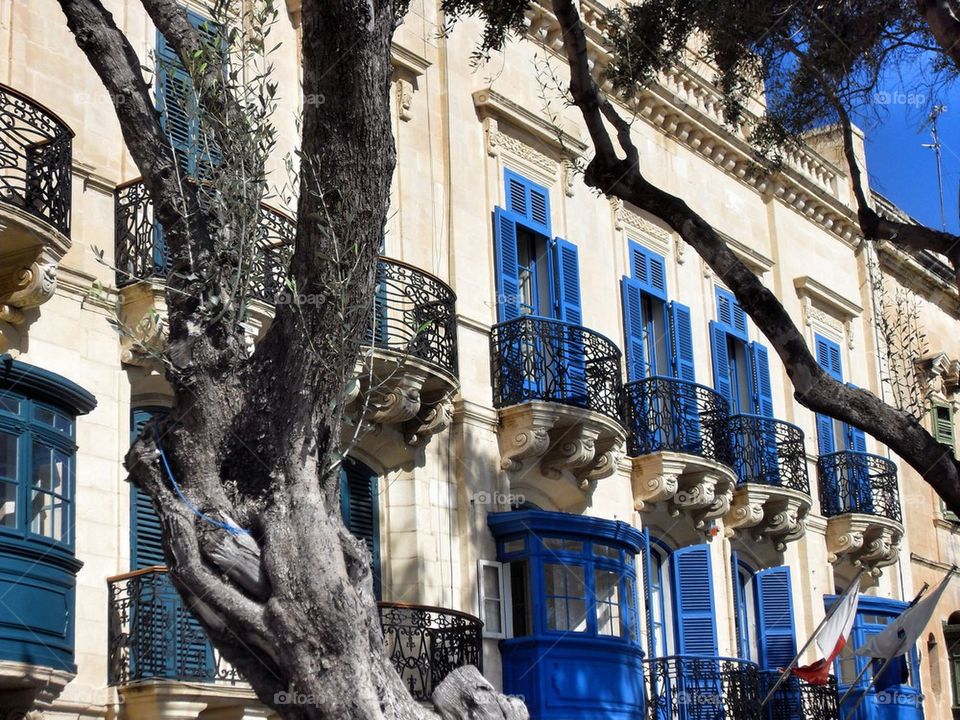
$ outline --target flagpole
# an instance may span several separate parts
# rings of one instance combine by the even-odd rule
[[[852,720],[853,715],[862,703],[873,686],[895,657],[900,657],[897,654],[886,659],[877,672],[873,673],[870,683],[868,684],[860,698],[845,718],[845,720]],[[863,669],[851,685],[838,702],[838,708],[842,705],[843,701],[851,694],[859,681],[865,673],[867,669],[872,666],[872,662],[868,659]],[[924,585],[911,602],[907,609],[914,606],[918,603],[929,588],[929,583],[925,582]],[[951,577],[957,569],[955,565],[949,572],[947,578]]]
[[[851,720],[873,686],[881,676],[893,659],[899,656],[890,657],[886,659],[878,671],[873,674],[869,683],[858,700],[849,713],[845,716],[845,720]],[[869,659],[864,668],[864,671],[873,664]],[[850,691],[848,689],[848,693],[844,695],[844,699]],[[837,704],[839,708],[840,703]]]
[[[773,696],[776,691],[789,677],[791,672],[797,665],[799,660],[814,641],[820,631],[839,608],[844,595],[841,595],[826,614],[813,633],[780,676],[777,681],[765,697],[760,706],[761,711],[766,706]],[[858,573],[848,586],[847,591],[853,588],[866,571],[866,567],[861,567]]]

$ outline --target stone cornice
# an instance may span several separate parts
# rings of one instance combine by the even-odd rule
[[[732,129],[724,124],[721,94],[704,79],[695,75],[689,68],[678,67],[663,74],[626,109],[677,142],[720,168],[726,173],[761,194],[770,195],[851,246],[857,245],[859,231],[853,211],[836,198],[836,194],[843,172],[810,148],[802,146],[785,151],[783,168],[773,175],[756,162],[753,149],[747,139],[758,118],[748,113],[740,127]],[[587,27],[588,53],[594,72],[599,76],[611,58],[603,45],[601,25],[605,8],[598,2],[582,0],[582,17]],[[558,54],[562,52],[562,35],[556,18],[541,2],[531,4],[527,14],[529,38]],[[604,89],[611,90],[607,82]]]

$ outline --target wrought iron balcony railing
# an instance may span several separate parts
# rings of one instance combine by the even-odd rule
[[[140,680],[169,680],[235,684],[243,679],[232,666],[221,658],[174,588],[164,567],[157,566],[109,579],[108,680],[111,685],[123,685]],[[429,699],[435,686],[455,668],[468,664],[482,667],[481,621],[470,614],[440,608],[380,602],[381,623],[388,655],[405,684],[417,699]]]
[[[204,630],[185,605],[170,580],[164,567],[151,567],[108,580],[109,597],[108,654],[108,682],[112,685],[123,685],[137,680],[158,679],[234,684],[242,680],[230,664],[222,659],[208,639]]]
[[[434,607],[379,602],[381,624],[388,654],[403,682],[416,700],[428,700],[434,689],[453,669],[471,664],[482,670],[482,623],[478,618],[463,612]]]
[[[0,202],[14,206],[49,224],[65,235],[70,236],[70,226],[73,132],[54,113],[18,92],[5,86],[0,86]]]
[[[866,453],[843,451],[821,456],[818,461],[821,509],[825,517],[830,517],[852,513],[858,513],[883,517],[896,522],[902,522],[902,516],[898,488],[896,465],[887,458]]]
[[[448,285],[435,276],[402,262],[381,258],[377,270],[377,288],[375,298],[375,319],[371,335],[374,346],[404,354],[433,364],[457,376],[457,347],[456,295]]]
[[[801,429],[789,423],[771,418],[752,415],[739,414],[731,416],[729,423],[729,437],[732,444],[733,466],[738,478],[738,484],[757,483],[786,488],[809,495],[809,479],[805,456],[804,435]]]
[[[138,180],[119,186],[115,192],[115,257],[117,286],[122,287],[141,280],[164,280],[171,272],[171,263],[162,225],[155,220],[152,201],[142,182]],[[249,297],[273,305],[285,290],[284,281],[293,245],[295,226],[290,218],[262,204],[256,240],[256,247],[250,272]]]
[[[831,675],[827,685],[813,685],[792,675],[777,690],[764,709],[761,720],[839,720],[838,692],[836,678]],[[762,688],[764,697],[777,681],[779,673],[763,672],[761,679]]]
[[[490,344],[494,407],[501,408],[535,400],[564,404],[598,412],[622,423],[622,405],[621,352],[612,341],[600,334],[577,325],[537,316],[523,316],[493,327]]]
[[[626,384],[624,388],[625,402],[624,414],[628,431],[628,455],[635,457],[665,451],[694,455],[721,462],[728,465],[732,465],[732,450],[728,433],[729,410],[727,401],[713,389],[698,384],[667,377],[652,377]]]
[[[648,720],[719,720],[723,718],[734,718],[738,720],[760,720],[760,680],[757,666],[750,662],[729,658],[694,656],[672,656],[645,660],[644,664],[648,694]]]

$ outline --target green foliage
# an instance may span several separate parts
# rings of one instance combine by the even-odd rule
[[[607,20],[613,60],[606,73],[621,96],[632,97],[662,71],[681,63],[712,69],[714,81],[725,97],[725,119],[733,125],[743,121],[751,98],[766,101],[767,113],[753,128],[753,140],[760,150],[767,152],[808,130],[837,119],[837,104],[849,111],[869,104],[884,75],[936,46],[917,14],[914,0],[845,0],[822,2],[795,2],[791,0],[644,0],[610,11]]]
[[[447,18],[447,31],[458,21],[466,16],[477,15],[484,21],[484,32],[474,54],[474,61],[486,60],[492,52],[502,49],[511,32],[521,36],[524,31],[524,13],[530,4],[529,0],[442,0],[441,7]]]

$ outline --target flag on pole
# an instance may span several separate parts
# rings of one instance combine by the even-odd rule
[[[865,645],[856,651],[856,655],[874,658],[874,666],[887,664],[899,668],[899,664],[889,662],[894,658],[905,654],[914,647],[934,613],[941,597],[945,591],[953,574],[952,569],[931,594],[908,608],[878,634],[873,636]],[[890,673],[884,672],[882,677],[886,687],[897,682],[897,677],[902,676],[902,671],[898,670]],[[876,682],[879,688],[881,678],[876,678]]]
[[[814,685],[824,685],[828,683],[831,667],[833,662],[845,646],[855,621],[860,584],[860,577],[850,586],[837,602],[838,606],[817,632],[815,640],[823,658],[809,665],[796,667],[793,671],[796,676]]]

